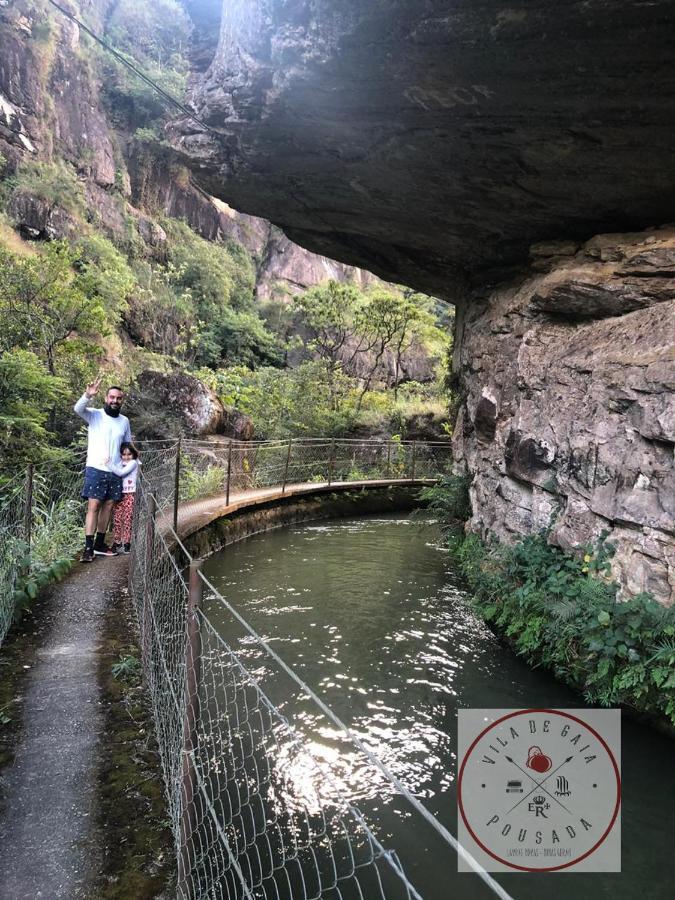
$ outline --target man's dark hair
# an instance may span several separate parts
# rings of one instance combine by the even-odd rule
[[[127,450],[131,453],[134,459],[138,459],[139,454],[138,450],[133,443],[127,442],[123,442],[120,446],[120,455],[123,451]]]
[[[106,395],[112,390],[117,390],[123,393],[124,393],[123,388],[117,385],[110,385],[107,390]]]

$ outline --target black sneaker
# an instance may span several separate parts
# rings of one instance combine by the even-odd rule
[[[85,548],[81,557],[81,562],[86,563],[92,563],[94,560],[94,550],[91,548]]]
[[[116,550],[109,547],[105,546],[101,549],[95,548],[93,552],[95,556],[114,557],[118,555]]]

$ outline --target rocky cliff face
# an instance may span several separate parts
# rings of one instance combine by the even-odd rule
[[[25,160],[64,161],[75,168],[85,193],[89,217],[116,239],[124,238],[130,225],[152,251],[160,250],[165,236],[151,218],[159,214],[185,219],[194,230],[211,241],[235,239],[249,249],[258,267],[258,293],[263,299],[280,290],[293,293],[328,277],[365,283],[373,276],[318,256],[291,243],[265,220],[245,215],[218,201],[196,185],[182,163],[167,146],[136,139],[113,121],[102,99],[100,83],[77,26],[39,2],[0,3],[0,153],[4,161],[0,173],[9,176]],[[36,240],[72,236],[79,226],[62,205],[25,192],[12,196],[8,213],[25,236]],[[102,34],[117,5],[116,0],[94,0],[71,8]]]
[[[608,529],[619,548],[613,566],[625,593],[649,589],[664,603],[675,597],[673,435],[675,368],[675,245],[672,231],[593,236],[668,223],[675,207],[675,157],[672,152],[675,71],[662,68],[672,34],[672,4],[664,0],[649,3],[457,2],[420,3],[416,0],[231,0],[223,5],[219,38],[201,45],[201,65],[192,82],[192,101],[207,130],[183,119],[173,129],[173,141],[206,189],[250,213],[272,219],[297,243],[459,303],[457,374],[464,401],[454,442],[458,461],[473,473],[473,529],[510,538],[553,524],[551,540],[565,547],[580,546]],[[214,21],[214,0],[188,0],[195,22]]]
[[[455,459],[474,473],[471,527],[485,536],[491,533],[507,539],[552,526],[550,541],[566,549],[595,542],[603,530],[617,546],[613,571],[626,594],[649,591],[664,603],[673,602],[675,590],[675,229],[665,229],[639,234],[599,236],[578,248],[567,243],[536,248],[535,267],[550,269],[476,297],[464,315],[457,357],[465,400],[454,435]]]
[[[238,208],[274,221],[302,246],[374,270],[388,280],[412,284],[432,294],[453,297],[464,276],[478,276],[521,261],[532,242],[569,235],[580,237],[669,221],[675,200],[675,164],[670,123],[675,109],[675,70],[664,66],[674,34],[670,0],[615,3],[605,0],[581,3],[453,0],[284,0],[226,0],[211,66],[194,80],[192,98],[199,117],[213,130],[206,132],[187,120],[177,130],[177,141],[209,189]],[[196,22],[213,16],[214,0],[188,0]]]

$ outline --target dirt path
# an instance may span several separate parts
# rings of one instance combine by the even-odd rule
[[[36,653],[33,666],[25,682],[20,737],[12,765],[2,773],[2,809],[0,813],[0,899],[7,900],[92,898],[91,887],[101,867],[101,850],[97,834],[96,809],[99,742],[103,726],[97,666],[106,606],[116,601],[126,581],[127,560],[123,557],[115,559],[99,559],[92,565],[78,567],[70,577],[51,591],[47,604],[44,641]]]

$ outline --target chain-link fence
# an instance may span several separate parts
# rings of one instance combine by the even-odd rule
[[[384,846],[360,810],[347,799],[340,783],[327,787],[334,775],[317,757],[302,731],[283,713],[262,687],[260,672],[275,665],[298,686],[356,753],[363,753],[385,795],[394,793],[403,797],[447,845],[449,862],[461,850],[456,841],[307,687],[202,574],[201,561],[192,559],[148,488],[147,468],[140,481],[135,511],[135,545],[131,561],[130,584],[140,627],[144,677],[152,699],[178,861],[178,896],[183,900],[234,898],[245,900],[367,900],[420,898],[420,894],[406,874],[396,853]],[[208,612],[220,603],[245,630],[245,652],[230,642]],[[273,465],[286,464],[282,453]]]
[[[449,443],[388,440],[355,440],[311,438],[285,441],[185,440],[145,441],[140,445],[142,469],[146,485],[162,511],[172,509],[175,525],[180,504],[182,516],[188,516],[198,502],[219,495],[226,501],[251,491],[298,484],[332,484],[383,479],[417,481],[436,476],[446,470],[450,457]],[[0,645],[21,606],[28,604],[43,585],[45,569],[58,560],[72,558],[83,543],[84,504],[80,496],[86,453],[82,450],[70,454],[67,460],[31,466],[4,484],[0,491]]]

